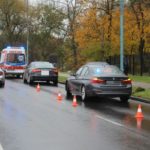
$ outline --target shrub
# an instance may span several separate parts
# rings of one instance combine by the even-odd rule
[[[145,89],[141,87],[137,87],[135,90],[135,93],[145,91]]]

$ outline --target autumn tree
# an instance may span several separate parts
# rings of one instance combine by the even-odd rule
[[[144,9],[144,5],[143,0],[130,0],[130,5],[131,7],[135,18],[134,18],[136,21],[136,25],[138,29],[139,37],[139,46],[138,51],[139,49],[140,63],[140,75],[144,74],[143,73],[143,55],[145,44],[145,22]]]
[[[78,58],[79,53],[78,44],[76,40],[76,36],[77,26],[79,25],[78,18],[78,17],[82,12],[84,8],[84,7],[86,0],[84,3],[84,0],[65,0],[66,9],[67,23],[67,38],[66,43],[67,41],[66,46],[67,46],[66,49],[70,49],[71,51],[71,55],[68,57],[71,57],[70,63],[71,62],[73,67],[76,68],[77,68],[79,64],[78,63],[79,61],[78,60],[79,56]]]
[[[100,21],[97,17],[97,13],[96,8],[95,6],[92,6],[87,10],[78,18],[78,22],[80,22],[76,32],[76,39],[78,43],[81,57],[85,60],[83,61],[97,60],[98,60],[101,58],[99,57],[103,58],[103,56],[101,57],[101,34]],[[81,62],[81,59],[80,60]]]
[[[115,0],[101,0],[103,1],[99,1],[98,6],[99,11],[103,11],[103,14],[106,19],[107,17],[107,24],[104,25],[107,26],[107,35],[108,47],[110,50],[111,52],[111,41],[112,27],[113,13],[115,2]]]
[[[30,22],[29,26],[30,36],[30,50],[31,48],[30,54],[31,60],[39,59],[40,60],[49,60],[50,55],[55,53],[56,54],[60,55],[59,51],[60,47],[60,46],[63,43],[61,34],[64,27],[63,21],[64,17],[64,15],[61,11],[61,10],[55,7],[51,4],[43,4],[41,3],[37,6],[32,8],[31,12],[30,13]]]
[[[4,46],[4,42],[6,42],[12,44],[20,43],[23,38],[23,36],[22,35],[25,30],[26,25],[25,22],[25,10],[24,6],[23,1],[19,0],[0,0],[0,22],[1,38],[1,42]]]

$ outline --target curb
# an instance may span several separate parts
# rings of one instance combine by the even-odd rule
[[[150,100],[141,98],[140,97],[130,96],[131,100],[139,101],[142,102],[150,104]]]

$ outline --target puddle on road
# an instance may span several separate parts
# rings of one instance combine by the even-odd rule
[[[144,118],[142,119],[136,119],[135,115],[136,115],[138,107],[138,106],[137,102],[134,102],[130,101],[130,102],[125,104],[115,100],[106,99],[102,99],[104,100],[98,101],[98,100],[90,102],[88,102],[84,103],[83,107],[84,107],[91,110],[97,114],[101,116],[106,116],[107,119],[111,119],[115,121],[124,125],[128,128],[132,128],[136,130],[141,130],[149,134],[150,132],[150,105],[149,105],[142,103],[142,112],[144,116]]]

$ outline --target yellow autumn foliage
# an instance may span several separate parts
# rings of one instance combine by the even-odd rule
[[[79,49],[80,57],[85,57],[87,61],[88,60],[92,59],[93,60],[97,60],[98,58],[101,59],[103,53],[103,58],[109,54],[109,56],[118,55],[119,55],[120,51],[120,12],[119,8],[117,8],[113,11],[112,18],[113,16],[112,22],[111,37],[111,41],[109,44],[108,39],[108,28],[109,24],[108,20],[109,20],[108,16],[104,14],[105,15],[98,16],[100,10],[97,9],[93,7],[91,7],[85,10],[87,11],[79,17],[78,20],[79,25],[77,29],[76,30],[76,41],[78,44]],[[138,28],[135,16],[129,7],[126,7],[124,11],[124,53],[130,55],[134,54],[138,54],[139,43],[140,37],[140,32]],[[144,31],[145,47],[144,51],[146,52],[150,52],[150,9],[145,7],[143,12],[144,14]],[[92,56],[93,58],[90,57]]]

